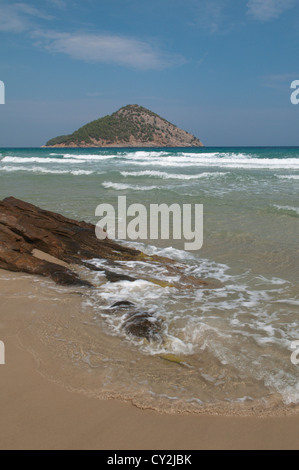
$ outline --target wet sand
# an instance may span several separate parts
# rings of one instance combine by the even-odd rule
[[[23,275],[18,281],[18,276],[2,272],[0,274],[0,338],[6,345],[6,365],[0,365],[0,400],[1,406],[0,429],[0,449],[57,449],[158,450],[162,449],[175,450],[208,449],[299,449],[299,416],[275,417],[232,417],[197,415],[170,415],[139,409],[131,404],[115,400],[101,400],[68,390],[48,379],[39,372],[38,357],[34,357],[23,345],[22,338],[23,331],[29,323],[35,309],[32,299],[26,297],[26,283],[32,283],[32,277]],[[10,275],[13,281],[8,281]]]

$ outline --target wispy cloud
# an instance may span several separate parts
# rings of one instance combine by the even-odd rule
[[[53,20],[53,17],[34,7],[26,3],[18,3],[8,4],[6,0],[0,0],[0,32],[6,32],[18,34],[23,33],[31,37],[34,46],[38,46],[43,49],[51,53],[62,53],[76,60],[88,62],[112,64],[129,67],[142,70],[160,69],[185,63],[185,59],[181,56],[164,53],[154,46],[148,41],[141,40],[137,38],[106,33],[62,32],[41,29],[40,20]],[[48,4],[60,8],[65,8],[66,4],[65,0],[48,0]]]
[[[297,78],[299,77],[298,73],[287,73],[283,74],[277,74],[267,75],[263,77],[263,86],[270,88],[285,90],[289,90],[291,82]]]
[[[251,16],[257,20],[265,22],[278,18],[280,15],[297,4],[299,0],[248,0],[247,4],[248,12]]]
[[[65,0],[48,0],[49,4],[50,4],[60,9],[64,9],[68,6],[67,5]]]
[[[180,56],[171,56],[160,52],[150,44],[138,39],[106,34],[68,33],[60,33],[53,31],[36,31],[31,35],[39,40],[35,44],[52,53],[63,53],[74,59],[89,62],[114,64],[131,67],[144,70],[151,69],[158,69],[184,63],[184,59]]]
[[[20,33],[30,29],[33,25],[32,18],[46,19],[47,20],[52,18],[52,17],[42,12],[36,8],[24,3],[8,4],[0,1],[0,7],[1,11],[0,16],[0,31],[5,32]]]
[[[194,8],[194,17],[191,24],[211,34],[225,34],[230,31],[231,27],[231,16],[229,13],[230,8],[233,6],[233,0],[201,0],[200,2],[196,1]]]

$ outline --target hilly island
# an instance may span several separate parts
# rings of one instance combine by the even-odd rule
[[[201,141],[191,134],[179,128],[153,112],[143,107],[136,104],[137,105],[128,105],[111,114],[91,122],[80,128],[72,134],[59,136],[48,141],[45,147],[67,147],[71,148],[80,147],[202,147],[203,145]]]

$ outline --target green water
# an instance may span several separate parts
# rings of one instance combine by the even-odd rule
[[[95,326],[118,343],[111,347],[110,391],[118,388],[120,376],[127,387],[126,394],[133,382],[135,391],[142,385],[144,394],[157,402],[165,395],[180,408],[192,402],[194,407],[211,402],[231,399],[236,402],[279,395],[284,403],[297,403],[299,399],[299,369],[290,362],[291,342],[299,339],[298,317],[299,311],[298,279],[299,255],[298,238],[299,230],[299,148],[204,148],[192,149],[0,149],[0,197],[14,196],[48,209],[77,219],[96,222],[95,209],[101,203],[117,204],[118,196],[127,196],[127,204],[142,203],[147,207],[154,203],[204,204],[204,242],[201,251],[189,253],[184,251],[184,241],[172,240],[147,240],[131,243],[150,253],[154,252],[172,257],[185,264],[188,271],[201,278],[212,279],[222,283],[222,288],[214,290],[177,291],[173,289],[164,290],[141,283],[108,285],[99,280],[99,290],[85,301],[85,307],[95,314]],[[122,334],[122,318],[109,318],[104,307],[119,298],[136,301],[146,309],[152,309],[157,316],[163,318],[167,342],[163,345],[145,344]],[[184,358],[190,367],[185,369],[179,367],[166,383],[159,379],[157,357],[162,354],[174,354]],[[119,363],[113,355],[116,348],[123,348],[123,355],[136,356],[151,372],[152,380],[133,368],[119,368]],[[145,266],[122,266],[137,275]]]

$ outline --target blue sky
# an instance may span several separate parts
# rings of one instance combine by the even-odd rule
[[[0,146],[40,146],[54,136],[71,132],[87,122],[113,112],[125,105],[137,103],[150,109],[197,136],[208,146],[269,145],[299,145],[299,106],[290,104],[291,82],[299,78],[298,53],[299,47],[299,0],[108,0],[50,0],[23,2],[0,0],[0,78],[6,86],[6,105],[0,105]]]

